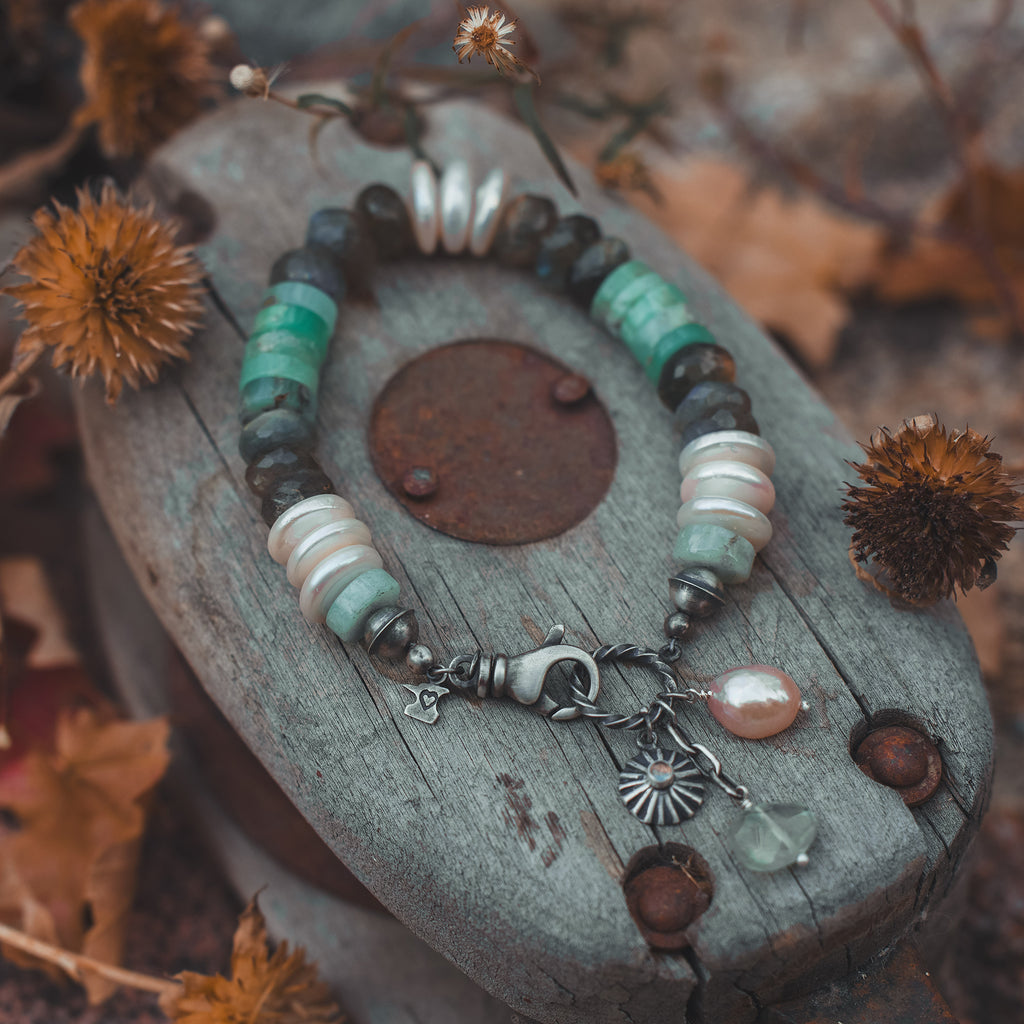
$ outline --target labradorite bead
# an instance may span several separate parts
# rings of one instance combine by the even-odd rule
[[[304,385],[288,379],[272,377],[264,377],[252,380],[242,388],[239,401],[239,418],[243,426],[259,414],[277,408],[287,408],[299,413],[309,424],[315,420],[316,404],[314,393]]]
[[[585,309],[589,309],[596,293],[606,278],[617,268],[629,260],[630,252],[626,243],[617,238],[606,238],[598,241],[584,249],[577,258],[570,269],[567,285],[567,293],[572,301]]]
[[[716,338],[704,325],[694,322],[682,324],[667,332],[655,345],[646,367],[647,378],[654,382],[659,380],[665,365],[679,350],[689,345],[700,344],[716,344]]]
[[[281,478],[273,488],[264,496],[261,508],[262,517],[268,526],[273,526],[279,517],[290,508],[309,497],[331,493],[334,488],[333,483],[319,468],[306,470],[299,468],[294,474]]]
[[[657,390],[660,400],[673,412],[696,384],[706,380],[732,382],[735,378],[735,361],[728,351],[715,344],[697,343],[683,347],[667,360],[658,379]]]
[[[591,306],[591,317],[612,333],[617,335],[622,322],[631,306],[648,291],[663,283],[663,279],[643,262],[632,260],[616,268],[604,281],[596,293]]]
[[[371,270],[376,258],[375,246],[362,217],[354,211],[340,208],[325,208],[314,213],[309,222],[306,239],[306,247],[321,247],[329,252],[345,274],[366,277]]]
[[[338,303],[326,293],[315,287],[304,282],[284,281],[270,286],[264,294],[264,308],[270,303],[301,307],[316,315],[325,323],[329,334],[333,333],[337,318]]]
[[[706,418],[717,410],[726,409],[736,413],[749,413],[751,406],[750,397],[745,391],[732,383],[721,381],[702,381],[693,387],[676,410],[673,419],[676,429],[684,430],[692,423]]]
[[[776,803],[756,805],[749,809],[730,827],[727,839],[727,846],[745,868],[757,872],[771,872],[793,865],[812,845],[816,835],[816,820],[814,814],[805,806]]]
[[[273,489],[284,479],[301,470],[319,470],[319,466],[309,451],[302,448],[288,447],[277,447],[266,452],[258,457],[246,469],[245,480],[251,491],[258,496],[263,497]]]
[[[379,258],[386,260],[395,259],[412,254],[417,247],[405,202],[395,190],[383,184],[373,184],[364,189],[357,197],[355,205],[375,246]]]
[[[680,444],[683,448],[692,441],[707,434],[714,433],[725,430],[741,430],[752,434],[759,435],[759,426],[750,412],[735,411],[727,409],[718,409],[708,414],[703,418],[692,422],[681,431],[680,438]]]
[[[304,247],[284,253],[276,260],[271,269],[269,280],[270,285],[286,281],[295,281],[309,284],[324,292],[336,301],[341,301],[344,294],[344,281],[336,261],[331,252],[322,246],[308,244]]]
[[[747,580],[751,573],[756,552],[750,541],[732,530],[714,523],[698,522],[686,525],[679,533],[673,551],[673,558],[682,568],[702,568],[712,570],[723,583],[738,583]]]
[[[518,196],[507,205],[492,245],[492,253],[499,264],[507,267],[526,268],[534,266],[543,236],[547,234],[555,223],[557,216],[556,206],[549,198],[527,194]]]
[[[361,638],[367,620],[372,613],[378,609],[395,603],[400,596],[400,585],[384,569],[372,569],[360,575],[345,587],[327,612],[326,624],[343,642],[351,642]]]
[[[575,214],[560,219],[548,233],[542,238],[535,266],[536,273],[541,283],[554,290],[563,290],[567,283],[572,266],[584,249],[600,238],[600,228],[596,221],[583,215]]]
[[[295,448],[308,447],[313,441],[313,429],[299,414],[287,409],[276,409],[260,414],[244,426],[239,439],[239,452],[246,463],[251,463],[270,450],[284,446]]]

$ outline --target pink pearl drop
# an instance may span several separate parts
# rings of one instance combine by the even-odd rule
[[[713,695],[708,701],[709,709],[714,718],[729,731],[744,738],[759,739],[777,734],[792,724],[801,706],[801,694],[793,679],[779,669],[764,665],[750,665],[730,669],[715,678],[709,688]]]

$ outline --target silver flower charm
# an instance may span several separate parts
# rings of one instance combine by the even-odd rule
[[[673,825],[693,816],[702,804],[704,791],[702,775],[690,758],[676,751],[648,748],[628,763],[619,775],[619,790],[626,807],[646,825]]]

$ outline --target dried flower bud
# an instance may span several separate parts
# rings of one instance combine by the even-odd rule
[[[229,74],[229,80],[232,87],[243,94],[254,97],[266,98],[270,88],[270,79],[265,70],[259,67],[246,64],[240,64],[233,67]]]
[[[895,434],[883,428],[875,433],[868,445],[861,445],[869,459],[863,464],[850,463],[867,486],[847,485],[846,524],[854,527],[850,553],[859,563],[871,559],[888,578],[888,585],[875,581],[883,589],[909,603],[924,605],[952,595],[956,586],[963,591],[988,585],[995,579],[995,564],[1016,532],[1008,523],[1021,517],[1020,497],[998,454],[989,451],[990,440],[971,429],[950,432],[929,415],[906,421]]]

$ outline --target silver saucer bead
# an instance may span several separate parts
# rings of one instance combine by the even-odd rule
[[[722,582],[712,570],[700,568],[682,570],[669,580],[671,598],[677,609],[684,614],[697,618],[704,618],[716,611],[724,604],[725,597]]]
[[[405,656],[406,664],[415,675],[425,675],[436,663],[436,658],[433,651],[426,645],[421,643],[414,643],[406,652]]]
[[[402,658],[418,639],[419,631],[417,619],[413,610],[389,606],[374,612],[367,621],[364,633],[363,641],[370,655],[383,658],[396,659]]]
[[[667,638],[679,640],[686,639],[692,631],[693,625],[691,617],[683,612],[677,611],[668,615],[664,622],[664,633]]]

